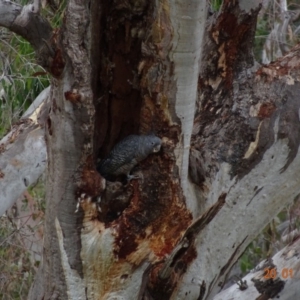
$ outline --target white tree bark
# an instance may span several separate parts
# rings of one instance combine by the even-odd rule
[[[40,94],[31,105],[25,113],[19,125],[14,125],[12,131],[3,138],[0,143],[0,216],[5,213],[5,211],[11,207],[22,193],[39,178],[44,171],[47,163],[47,156],[44,135],[44,128],[39,123],[39,113],[45,109],[47,105],[47,99],[49,95],[50,86]]]
[[[204,40],[203,35],[205,27],[207,14],[207,5],[206,1],[171,1],[170,6],[170,17],[174,32],[174,37],[173,48],[170,53],[175,69],[174,69],[177,90],[175,96],[175,108],[177,116],[180,120],[182,132],[179,143],[175,151],[177,152],[177,164],[179,168],[179,173],[181,180],[181,186],[186,199],[187,208],[192,212],[194,217],[199,216],[199,203],[190,190],[191,188],[188,181],[188,171],[190,148],[190,143],[194,120],[195,105],[197,96],[197,88],[201,55]]]

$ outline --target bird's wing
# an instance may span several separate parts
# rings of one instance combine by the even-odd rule
[[[109,158],[122,162],[122,164],[126,164],[131,162],[135,157],[138,150],[139,145],[139,141],[138,136],[131,135],[119,142],[112,150],[109,156]]]
[[[133,163],[134,158],[135,160],[136,152],[138,151],[139,141],[138,137],[132,135],[119,142],[112,150],[107,158],[101,161],[98,169],[100,173],[104,175],[107,174],[113,174],[127,164],[129,169],[132,162],[133,164],[133,166],[137,163]],[[123,168],[126,169],[126,167]]]

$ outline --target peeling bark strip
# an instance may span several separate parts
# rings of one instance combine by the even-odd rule
[[[0,144],[1,151],[0,166],[1,173],[2,175],[0,179],[0,215],[1,215],[12,206],[18,197],[33,183],[37,180],[45,168],[46,162],[46,153],[45,142],[42,133],[44,131],[31,121],[29,119],[23,123],[15,126],[6,144]],[[30,170],[34,167],[34,171]],[[30,155],[35,152],[35,155]]]
[[[202,66],[198,84],[198,96],[196,114],[191,145],[190,168],[191,179],[206,193],[209,189],[212,180],[219,167],[220,162],[226,162],[234,166],[238,166],[250,142],[254,140],[258,122],[249,119],[248,113],[252,101],[257,101],[253,94],[252,87],[254,79],[250,69],[253,65],[252,46],[255,31],[256,19],[259,10],[259,6],[250,14],[240,11],[239,2],[224,1],[222,11],[216,16],[212,16],[207,26],[207,33],[205,37],[206,48],[203,53]]]
[[[0,143],[0,217],[4,214],[6,210],[10,208],[25,190],[35,182],[45,170],[47,159],[46,147],[44,137],[44,132],[45,114],[47,115],[49,107],[48,96],[49,98],[49,87],[39,95],[24,114],[20,122],[14,125],[10,133],[3,138]]]
[[[182,239],[180,243],[184,244],[183,248],[187,248],[191,246],[196,238],[204,227],[208,225],[210,222],[216,215],[221,209],[225,203],[225,198],[221,197],[220,200],[197,220],[186,230]],[[164,269],[168,266],[172,266],[174,267],[176,259],[177,260],[179,260],[182,255],[182,253],[179,257],[175,250],[173,253],[174,253],[171,263],[169,264],[168,260],[166,261]],[[166,274],[164,270],[162,269],[160,276],[160,277],[164,278]]]

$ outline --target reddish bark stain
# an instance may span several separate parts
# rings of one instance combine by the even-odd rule
[[[193,244],[191,247],[189,247],[185,254],[182,257],[182,261],[184,264],[182,269],[182,273],[184,273],[187,268],[187,266],[191,263],[197,258],[197,253],[196,248]]]
[[[267,102],[265,103],[264,103],[260,106],[258,114],[258,117],[261,119],[269,118],[276,109],[276,107],[273,103]]]
[[[156,158],[156,163],[148,159],[142,164],[145,170],[149,169],[157,175],[155,179],[150,182],[141,184],[136,181],[132,182],[134,192],[129,207],[123,213],[120,218],[113,223],[118,229],[115,242],[117,247],[115,253],[120,258],[125,258],[130,254],[135,255],[134,252],[140,243],[146,238],[152,253],[158,258],[163,258],[172,251],[174,247],[180,238],[182,233],[188,226],[191,223],[192,217],[191,213],[187,210],[182,200],[180,188],[177,183],[170,180],[166,183],[163,172],[159,170],[166,172],[172,168],[172,163],[166,159]]]
[[[47,126],[47,129],[50,136],[52,136],[52,125],[50,117],[47,118],[47,124],[46,122]]]
[[[58,108],[56,98],[53,98],[52,101],[52,107],[51,107],[53,112],[55,113]]]
[[[262,78],[266,79],[269,82],[273,81],[275,77],[276,78],[282,78],[280,77],[291,75],[292,72],[299,69],[300,63],[299,55],[300,45],[298,44],[286,55],[277,59],[276,61],[272,62],[266,66],[263,66],[257,70],[256,75],[256,79],[258,80]]]
[[[118,236],[115,241],[116,247],[114,252],[117,257],[121,258],[125,258],[137,249],[138,244],[135,240],[139,238],[140,228],[138,222],[136,221],[135,214],[137,208],[140,195],[137,186],[138,182],[133,182],[133,188],[134,192],[131,201],[131,205],[129,209],[122,215],[120,222],[118,222]]]
[[[120,234],[124,233],[125,234],[123,239],[118,239],[117,243],[117,247],[114,251],[115,255],[119,257],[121,259],[125,259],[128,255],[136,250],[138,246],[138,243],[135,241],[136,237],[132,234],[126,234],[129,233],[125,230],[120,230]]]
[[[81,96],[80,94],[69,91],[68,91],[64,93],[65,97],[65,99],[69,101],[74,104],[76,104],[80,102],[81,100]]]
[[[238,26],[237,19],[235,15],[231,13],[223,13],[220,17],[218,21],[217,26],[218,28],[222,28],[226,34],[230,34],[230,35],[234,32],[238,32],[237,27]],[[224,27],[221,27],[222,26]]]
[[[62,54],[62,53],[61,49],[57,49],[55,52],[55,54],[52,63],[50,67],[50,71],[53,76],[56,77],[60,77],[61,73],[62,74],[65,64]]]
[[[243,41],[251,28],[251,24],[239,23],[236,16],[225,9],[224,13],[220,15],[220,17],[212,30],[212,35],[215,41],[219,46],[219,50],[220,54],[218,63],[218,67],[219,71],[224,78],[227,88],[231,88],[234,76],[233,70],[237,59],[238,54],[240,50],[240,45]]]
[[[166,300],[171,295],[180,279],[182,275],[186,272],[188,265],[197,257],[197,253],[195,247],[193,246],[188,248],[188,249],[182,257],[177,261],[174,257],[174,261],[171,266],[172,270],[165,279],[161,277],[161,272],[164,267],[164,263],[160,263],[155,265],[150,272],[149,277],[147,288],[150,290],[152,295],[160,296],[162,292]]]
[[[98,173],[94,167],[93,161],[91,155],[86,161],[86,162],[81,174],[80,187],[78,191],[77,192],[79,195],[83,193],[85,193],[89,196],[91,197],[95,197],[100,196],[103,191],[105,187],[105,179]]]
[[[5,145],[3,144],[1,145],[0,146],[0,154],[4,152],[5,150]]]
[[[84,192],[93,197],[95,196],[99,196],[104,189],[104,183],[105,181],[95,169],[84,169],[82,173],[82,177],[81,179],[83,184],[81,186],[81,191]]]
[[[162,299],[161,297],[163,294],[164,299],[169,299],[169,298],[174,290],[174,288],[178,279],[175,273],[171,273],[167,278],[160,278],[160,272],[163,265],[161,262],[153,267],[149,275],[149,278],[147,287],[149,290],[151,294],[154,299]]]
[[[63,52],[58,46],[60,43],[60,31],[59,29],[55,29],[52,36],[50,41],[50,45],[49,46],[47,42],[48,47],[50,47],[53,49],[55,49],[53,55],[54,56],[50,58],[50,73],[55,77],[59,77],[62,73],[65,66],[65,62],[63,58]]]

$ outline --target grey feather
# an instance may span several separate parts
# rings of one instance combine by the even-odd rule
[[[102,160],[97,166],[97,169],[100,174],[107,179],[121,175],[125,175],[130,179],[130,172],[138,163],[147,158],[149,154],[159,152],[161,145],[161,139],[154,135],[131,135],[120,141],[115,146],[106,158]]]

